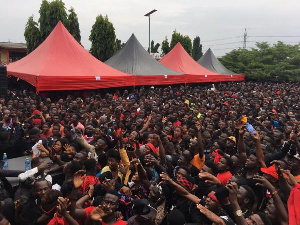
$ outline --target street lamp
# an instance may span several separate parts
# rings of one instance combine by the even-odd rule
[[[151,53],[150,38],[150,15],[157,11],[156,9],[153,10],[145,14],[144,16],[149,17],[149,55]]]

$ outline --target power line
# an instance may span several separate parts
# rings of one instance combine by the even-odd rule
[[[231,44],[242,43],[242,41],[237,41],[235,42],[231,42],[219,44],[221,43],[218,44],[208,45],[205,46],[219,46]]]
[[[236,36],[234,37],[228,37],[219,39],[209,40],[205,40],[200,42],[208,42],[217,41],[231,39],[235,38],[239,38],[242,36]]]
[[[267,38],[265,37],[271,38],[276,37],[276,38],[280,37],[283,38],[281,37],[288,38],[300,37],[300,36],[247,36],[250,37],[260,37],[258,38],[262,37]]]

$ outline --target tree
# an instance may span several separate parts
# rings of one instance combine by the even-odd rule
[[[71,9],[69,11],[68,20],[68,24],[67,28],[71,35],[80,43],[81,39],[79,24],[77,15],[73,7],[71,7]]]
[[[89,35],[89,39],[92,43],[91,46],[90,53],[100,60],[105,61],[111,57],[115,53],[116,49],[116,39],[115,30],[113,24],[109,21],[107,16],[103,17],[104,16],[100,15],[96,17],[96,21],[92,28],[90,36]]]
[[[162,48],[161,46],[162,52],[165,56],[170,50],[169,42],[168,41],[167,37],[165,37],[165,39],[162,43]]]
[[[39,20],[40,28],[40,32],[42,41],[43,40],[45,40],[50,33],[51,32],[49,22],[48,16],[49,14],[49,2],[47,0],[43,0],[39,11],[40,16],[38,22]]]
[[[184,36],[174,30],[171,38],[171,42],[170,46],[171,50],[179,41],[183,47],[187,52],[190,56],[192,52],[192,42],[190,38],[186,35]]]
[[[38,23],[33,20],[33,16],[30,16],[27,22],[25,29],[24,36],[26,41],[27,49],[27,54],[28,54],[34,50],[40,43],[41,40],[40,33],[38,26]]]
[[[154,45],[154,41],[152,39],[151,44],[151,53],[158,53],[158,49],[160,46],[160,44],[158,43]]]
[[[70,13],[68,16],[64,4],[61,0],[55,0],[49,3],[47,0],[43,0],[41,5],[39,11],[40,16],[38,21],[40,26],[35,22],[35,26],[39,31],[39,43],[43,42],[47,38],[59,21],[61,21],[66,27],[76,40],[80,43],[81,38],[80,33],[79,25],[77,15],[72,7],[69,11]],[[29,50],[32,51],[37,47],[36,42],[30,43],[32,39],[28,38],[26,41],[27,46],[31,46],[34,48]],[[28,21],[33,20],[29,18]],[[25,36],[26,29],[24,33]]]
[[[116,51],[118,51],[124,47],[125,43],[122,43],[121,40],[117,39],[116,40]]]
[[[49,12],[48,16],[49,24],[49,28],[50,32],[52,31],[59,21],[60,21],[66,26],[64,27],[68,27],[68,18],[64,3],[60,0],[55,0],[49,3]]]
[[[196,36],[193,41],[193,45],[192,54],[193,59],[197,61],[198,60],[200,59],[203,54],[202,51],[202,45],[200,43],[200,37],[198,36]]]
[[[280,41],[272,46],[265,42],[255,44],[257,48],[252,48],[251,50],[243,49],[237,49],[232,51],[221,58],[220,60],[228,69],[233,71],[237,73],[245,74],[250,79],[266,81],[266,80],[279,81],[300,81],[300,44],[296,45],[287,45]]]

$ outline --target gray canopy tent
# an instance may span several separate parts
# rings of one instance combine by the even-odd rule
[[[215,56],[210,48],[206,51],[206,52],[197,62],[202,66],[210,70],[211,71],[215,72],[219,74],[227,75],[231,75],[235,74],[235,73],[227,69]]]
[[[113,56],[104,63],[114,68],[127,73],[135,75],[135,85],[160,85],[181,83],[185,83],[185,75],[178,72],[172,70],[166,67],[154,59],[144,48],[137,39],[133,33],[126,43],[124,47],[120,50]]]

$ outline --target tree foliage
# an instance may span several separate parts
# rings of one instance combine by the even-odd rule
[[[47,38],[59,21],[61,21],[77,41],[80,43],[81,38],[77,14],[76,14],[74,9],[72,7],[69,11],[69,15],[67,14],[66,9],[64,3],[60,0],[55,0],[49,3],[47,0],[43,0],[40,7],[39,12],[40,16],[38,20],[39,24],[34,21],[32,17],[28,19],[28,24],[25,29],[24,36],[26,32],[27,36],[33,31],[27,32],[29,26],[33,28],[32,24],[34,23],[34,29],[35,35],[37,35],[36,39],[30,38],[25,38],[27,46],[30,46],[31,50],[28,50],[28,53],[32,51],[37,47],[36,43],[40,43],[44,41]],[[39,42],[35,40],[39,38]]]
[[[162,50],[163,55],[166,55],[170,50],[170,46],[167,38],[166,36],[164,41],[163,39],[161,50]]]
[[[151,53],[158,53],[158,48],[159,50],[160,44],[158,43],[157,42],[154,46],[154,41],[152,39],[151,44]]]
[[[183,35],[179,33],[175,30],[172,35],[171,39],[170,48],[171,50],[179,41],[183,47],[187,52],[190,56],[192,52],[192,42],[188,35]]]
[[[115,30],[113,24],[109,21],[107,16],[103,17],[104,16],[100,15],[96,17],[96,21],[92,28],[90,36],[89,35],[89,39],[92,43],[91,46],[90,53],[100,60],[105,61],[111,57],[115,53],[116,49],[116,39]]]
[[[40,27],[40,31],[41,39],[44,40],[45,40],[50,33],[51,32],[50,27],[50,22],[48,18],[49,12],[49,2],[47,0],[43,0],[39,11],[40,17],[38,21],[39,21]]]
[[[118,51],[124,47],[125,43],[122,43],[122,41],[116,38],[116,51]]]
[[[76,13],[73,7],[71,7],[71,9],[69,11],[68,20],[68,24],[67,28],[71,35],[80,43],[81,41],[81,37],[79,25],[78,18]]]
[[[193,59],[197,61],[198,60],[200,59],[203,54],[202,51],[202,45],[200,43],[200,37],[198,36],[196,36],[193,41],[193,45],[192,54]]]
[[[26,41],[27,49],[27,54],[29,54],[31,52],[40,44],[41,40],[40,33],[37,22],[36,23],[33,19],[33,16],[30,16],[28,20],[25,29],[24,36]]]
[[[220,60],[228,69],[233,71],[237,73],[245,74],[248,78],[258,80],[286,81],[300,81],[300,44],[296,45],[287,45],[280,41],[272,46],[265,42],[259,43],[256,44],[257,48],[253,48],[250,50],[244,49],[240,49],[234,50],[222,57]]]

